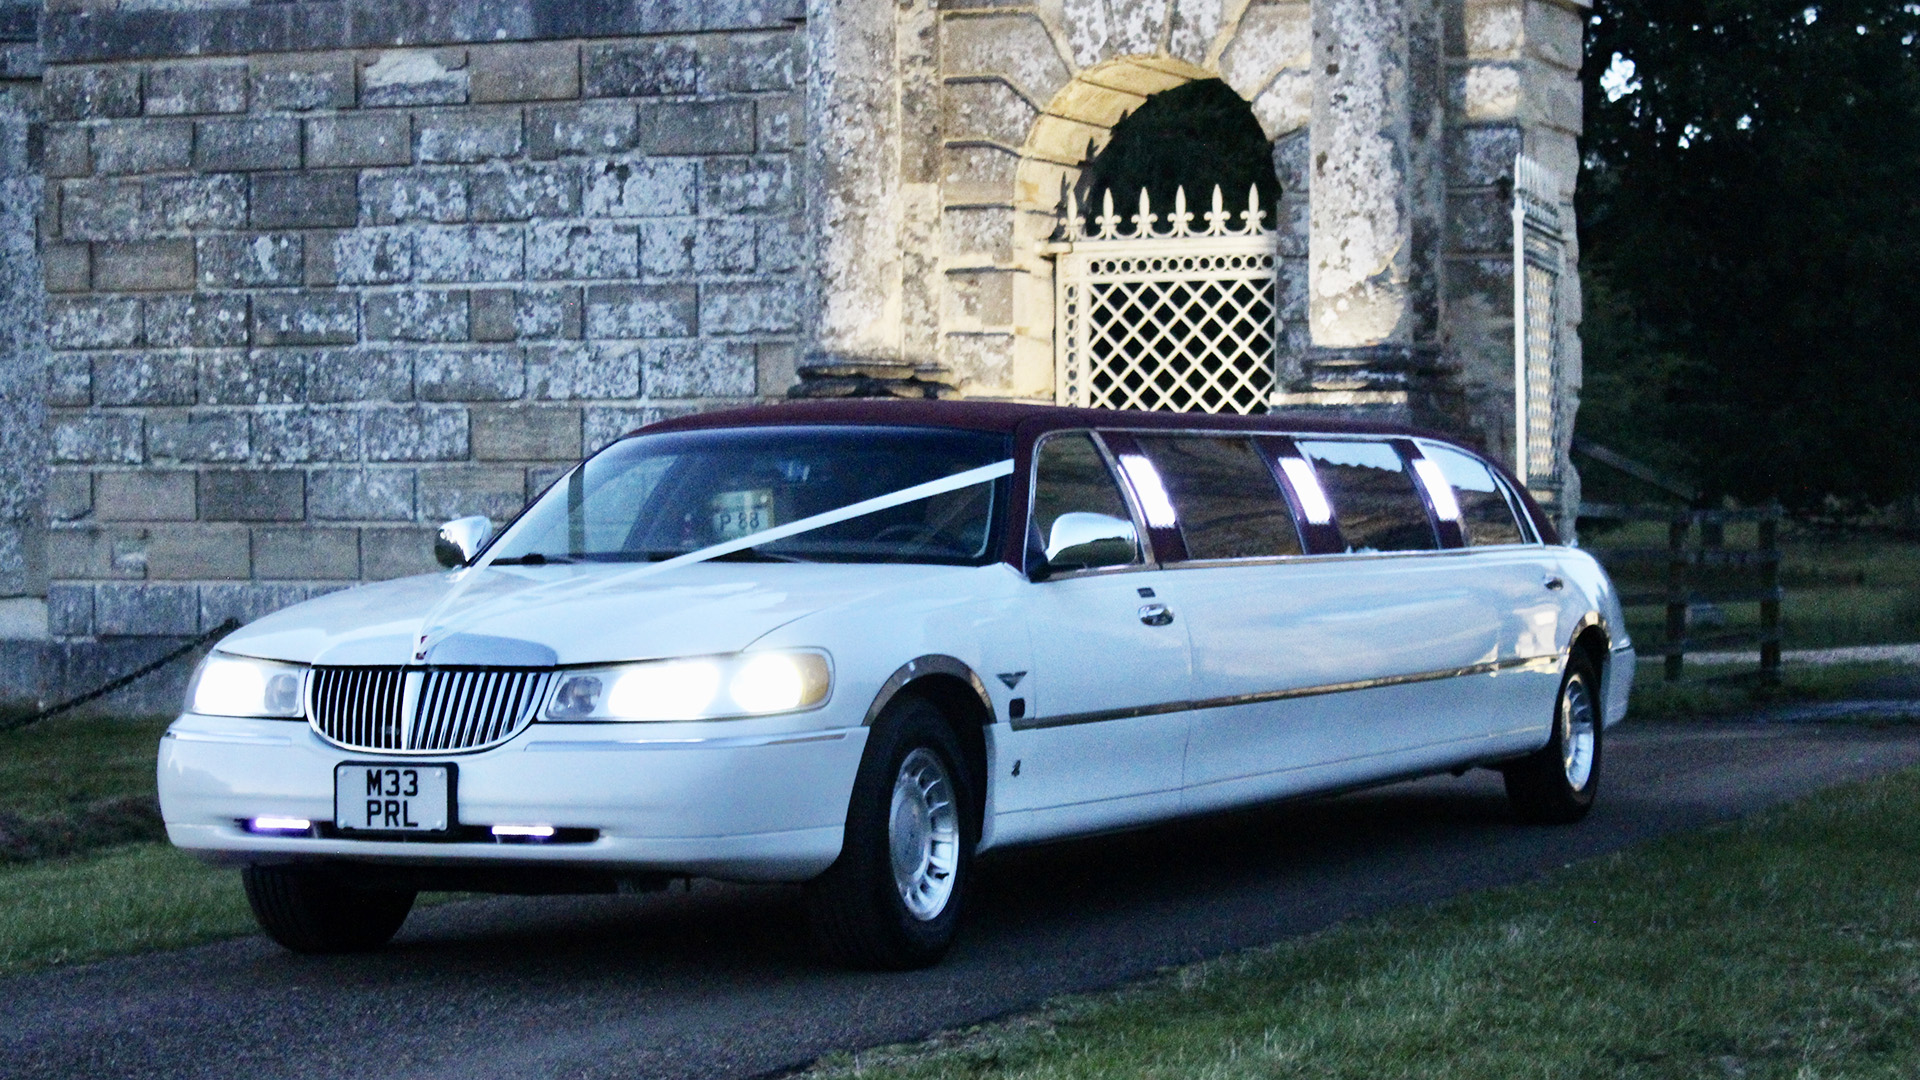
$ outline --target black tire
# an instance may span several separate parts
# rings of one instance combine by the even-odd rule
[[[1505,786],[1513,809],[1522,820],[1540,824],[1570,824],[1582,820],[1591,809],[1598,791],[1603,753],[1603,727],[1597,674],[1589,660],[1576,655],[1569,665],[1557,696],[1550,739],[1544,748],[1504,767]]]
[[[329,871],[285,866],[249,866],[242,872],[247,897],[258,924],[275,942],[296,953],[321,954],[369,951],[385,945],[403,924],[416,899],[416,892],[354,888]]]
[[[888,705],[873,726],[852,791],[841,854],[833,866],[806,887],[808,917],[816,942],[827,958],[843,966],[874,970],[907,970],[929,966],[944,957],[956,933],[977,838],[976,789],[959,741],[943,713],[925,698],[904,693]],[[907,817],[902,820],[895,787],[922,791],[920,807],[939,801],[938,781],[945,781],[952,819],[951,846],[940,860],[941,810],[915,816],[914,795],[904,795]],[[893,845],[896,828],[909,848],[919,851],[921,874],[908,876],[926,887],[911,888],[896,871]]]

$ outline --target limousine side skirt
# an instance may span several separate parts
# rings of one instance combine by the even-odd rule
[[[1213,800],[1194,800],[1194,793],[1238,782],[1223,781],[1184,791],[1165,791],[999,813],[993,823],[996,850],[1010,850],[1139,831],[1157,826],[1268,807],[1339,797],[1344,795],[1447,774],[1460,775],[1477,768],[1499,769],[1504,764],[1523,759],[1527,755],[1502,752],[1448,764],[1425,764],[1324,787],[1306,785],[1286,793],[1260,793]],[[1323,771],[1383,756],[1370,755],[1239,779],[1240,781],[1268,779],[1276,775]],[[1074,824],[1060,825],[1078,818],[1102,821],[1090,828]],[[1543,741],[1549,728],[1541,728]]]
[[[1444,775],[1460,777],[1476,769],[1500,770],[1505,765],[1522,760],[1534,751],[1502,752],[1475,756],[1461,761],[1449,758],[1450,764],[1423,764],[1326,788],[1307,788],[1295,794],[1251,798],[1190,806],[1185,813],[1194,816],[1274,803],[1333,797]],[[1318,770],[1325,771],[1387,756],[1383,753],[1345,759],[1212,783],[1188,791],[1201,792],[1208,788]],[[1551,727],[1525,729],[1422,748],[1427,751],[1463,746],[1467,743],[1491,741],[1539,733],[1543,745]]]
[[[1568,654],[1559,654],[1485,662],[1465,667],[1219,697],[1194,701],[1178,701],[1116,709],[1050,716],[1035,716],[1012,721],[1014,730],[1023,730],[1084,724],[1186,711],[1195,711],[1342,693],[1518,670],[1540,673],[1559,673],[1564,667]]]

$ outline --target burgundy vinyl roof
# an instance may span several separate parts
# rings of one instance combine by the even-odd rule
[[[1254,416],[1073,408],[1040,403],[856,398],[789,402],[707,412],[666,419],[641,428],[636,434],[741,427],[797,425],[888,425],[950,428],[1015,435],[1028,447],[1037,436],[1049,430],[1088,428],[1125,429],[1202,429],[1305,434],[1345,434],[1425,437],[1466,447],[1460,440],[1439,432],[1408,426],[1334,419],[1321,416],[1278,413]],[[1550,543],[1559,543],[1556,529],[1529,492],[1497,463],[1488,462],[1514,486],[1541,535]]]
[[[648,433],[732,427],[802,424],[943,427],[1011,434],[1067,428],[1197,428],[1274,432],[1424,436],[1451,441],[1444,434],[1396,425],[1340,420],[1308,415],[1272,414],[1257,416],[1073,408],[1037,403],[913,400],[862,398],[792,402],[700,413],[659,421],[640,430]]]

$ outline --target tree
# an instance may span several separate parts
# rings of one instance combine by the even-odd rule
[[[1589,384],[1582,431],[1598,441],[1686,466],[1708,491],[1812,507],[1828,496],[1879,502],[1920,492],[1920,392],[1920,65],[1920,4],[1762,0],[1600,0],[1590,28],[1585,81],[1588,105],[1580,204],[1582,258],[1598,308],[1586,325]],[[1640,403],[1620,409],[1599,400],[1604,393]]]

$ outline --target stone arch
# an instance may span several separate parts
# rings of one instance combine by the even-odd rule
[[[967,393],[993,397],[1042,398],[1052,395],[1054,314],[1052,264],[1039,249],[1054,229],[1063,186],[1076,182],[1087,159],[1106,145],[1112,127],[1152,95],[1200,79],[1219,78],[1249,103],[1266,136],[1274,141],[1283,192],[1304,204],[1305,133],[1310,105],[1310,0],[1176,0],[1135,8],[1103,0],[1067,0],[1050,12],[972,11],[952,13],[944,22],[941,68],[946,84],[945,263],[941,358]],[[1288,257],[1300,262],[1304,282],[1304,236]]]
[[[1108,145],[1114,127],[1154,95],[1200,80],[1222,78],[1218,70],[1166,55],[1117,57],[1082,71],[1054,95],[1031,126],[1016,169],[1013,197],[1015,251],[1021,273],[1013,298],[1015,371],[1024,373],[1027,393],[1046,393],[1052,390],[1055,310],[1051,263],[1041,249],[1055,228],[1065,191],[1079,183],[1086,164]],[[1274,135],[1268,118],[1255,113],[1267,135]]]
[[[1053,232],[1064,191],[1078,181],[1084,164],[1106,145],[1114,125],[1156,93],[1217,74],[1201,66],[1167,56],[1131,56],[1110,60],[1078,73],[1050,99],[1032,125],[1019,152],[1012,195],[1013,246],[1016,273],[1012,298],[1013,331],[1010,369],[1015,381],[1009,389],[1021,396],[1049,396],[1052,390],[1054,355],[1054,300],[1051,261],[1041,253],[1041,246]]]
[[[1078,74],[1052,98],[1030,129],[1015,177],[1015,207],[1021,212],[1055,213],[1064,185],[1076,183],[1084,164],[1105,147],[1114,126],[1125,116],[1139,108],[1150,96],[1197,80],[1216,78],[1218,73],[1173,57],[1150,56],[1115,58]]]

